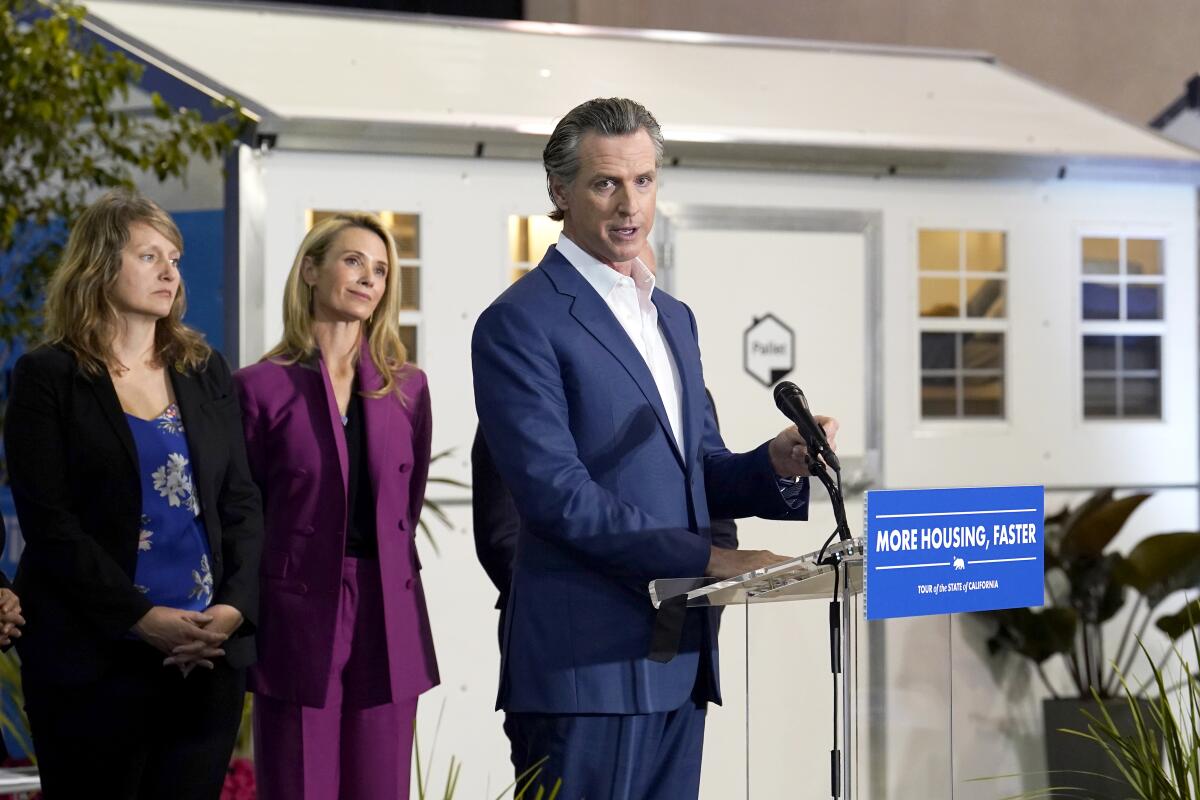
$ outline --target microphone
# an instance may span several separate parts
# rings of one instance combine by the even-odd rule
[[[774,389],[775,402],[780,411],[796,425],[812,456],[821,455],[826,464],[836,472],[840,472],[840,463],[829,444],[823,429],[814,419],[805,396],[801,389],[794,382],[782,381]]]

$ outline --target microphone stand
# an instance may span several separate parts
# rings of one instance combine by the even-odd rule
[[[839,700],[839,679],[843,671],[842,656],[845,636],[849,633],[849,605],[845,605],[845,617],[842,604],[839,598],[839,588],[844,585],[847,602],[849,597],[849,568],[843,567],[840,552],[825,556],[825,551],[836,536],[842,542],[852,538],[846,517],[841,485],[840,470],[835,470],[832,478],[825,463],[819,458],[820,448],[809,446],[808,465],[810,474],[818,479],[826,489],[832,504],[836,525],[835,529],[826,540],[818,555],[817,565],[832,565],[835,575],[834,589],[829,608],[829,626],[831,669],[833,680],[833,747],[830,753],[830,773],[831,797],[836,799],[842,797],[842,751],[838,744],[839,722],[838,706]],[[850,712],[849,697],[843,697],[846,706],[844,724],[848,730]],[[847,768],[845,777],[848,793],[850,776]],[[848,735],[845,744],[849,753],[849,740]]]

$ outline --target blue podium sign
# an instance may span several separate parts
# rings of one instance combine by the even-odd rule
[[[867,619],[877,619],[1039,606],[1044,604],[1044,488],[1040,486],[868,491],[864,507],[867,545],[865,587]]]

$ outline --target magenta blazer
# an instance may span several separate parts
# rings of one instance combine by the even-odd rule
[[[264,361],[237,371],[234,377],[241,400],[250,470],[263,496],[265,535],[262,557],[257,663],[249,673],[249,688],[256,693],[310,707],[323,707],[331,666],[332,644],[339,611],[342,560],[345,552],[348,459],[342,425],[327,369],[319,356],[290,366]],[[414,536],[423,501],[430,460],[431,416],[427,380],[422,370],[409,366],[398,378],[401,397],[363,398],[370,483],[374,491],[392,701],[412,698],[437,684],[439,679]],[[358,364],[359,385],[370,392],[382,382],[364,344]]]

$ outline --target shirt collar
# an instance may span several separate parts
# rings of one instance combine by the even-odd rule
[[[617,271],[586,252],[561,232],[555,249],[577,270],[601,297],[606,299],[623,276]],[[631,271],[635,287],[651,296],[655,287],[655,276],[640,259],[634,259]]]

